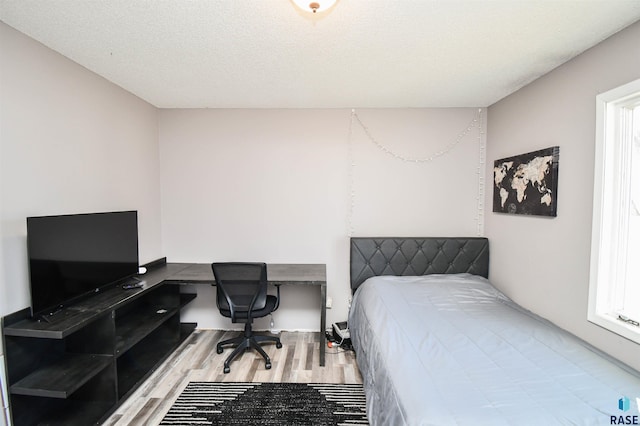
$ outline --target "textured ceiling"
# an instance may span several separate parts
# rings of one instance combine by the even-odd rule
[[[488,106],[627,26],[640,19],[640,0],[501,0],[340,0],[330,11],[314,16],[300,11],[288,0],[0,0],[0,20],[158,107],[167,108],[284,108],[447,107]]]

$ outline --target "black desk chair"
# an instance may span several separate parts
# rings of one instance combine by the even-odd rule
[[[279,337],[274,336],[254,335],[251,326],[253,319],[267,316],[279,307],[279,286],[277,286],[277,296],[267,295],[267,272],[266,263],[228,262],[226,263],[211,263],[217,289],[217,305],[222,315],[231,319],[233,323],[245,323],[244,335],[238,337],[219,342],[216,348],[218,354],[223,353],[223,346],[230,344],[234,345],[235,349],[224,362],[224,373],[230,373],[229,363],[242,351],[251,348],[256,349],[265,360],[265,369],[271,369],[271,362],[269,357],[258,343],[268,341],[275,342],[278,349],[282,347]]]

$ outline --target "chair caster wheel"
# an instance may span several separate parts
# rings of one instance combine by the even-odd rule
[[[271,369],[272,366],[270,362],[267,362],[265,365],[265,369]]]
[[[276,342],[276,348],[278,349],[282,348],[282,343],[280,342]]]
[[[230,368],[226,366],[225,365],[223,372],[225,373],[223,374],[228,374],[230,372]]]
[[[222,354],[223,352],[223,348],[221,346],[217,346],[216,351],[218,354]]]

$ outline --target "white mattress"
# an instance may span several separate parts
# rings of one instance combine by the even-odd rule
[[[374,277],[363,283],[355,294],[349,318],[349,328],[365,384],[368,414],[371,425],[609,425],[611,416],[639,416],[640,375],[559,328],[521,308],[497,290],[484,278],[467,274],[413,277]],[[618,400],[625,397],[631,402],[628,411],[618,409]]]

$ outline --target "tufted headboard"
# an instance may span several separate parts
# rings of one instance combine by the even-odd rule
[[[364,237],[355,237],[351,239],[350,258],[350,266],[351,288],[353,293],[368,277],[384,275],[413,276],[436,274],[470,273],[488,278],[489,260],[489,247],[487,238],[479,237],[460,238],[450,237],[437,238],[431,237],[418,238]]]

